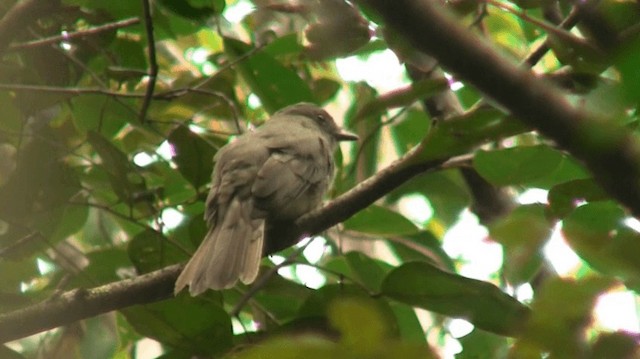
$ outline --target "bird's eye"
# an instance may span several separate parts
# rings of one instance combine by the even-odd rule
[[[324,122],[325,121],[325,117],[321,114],[319,114],[315,117],[321,122]]]

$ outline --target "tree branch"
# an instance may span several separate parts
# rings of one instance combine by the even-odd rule
[[[434,2],[425,0],[360,0],[379,12],[386,22],[421,50],[437,58],[442,66],[455,73],[458,78],[467,81],[506,108],[521,121],[533,127],[546,136],[554,140],[562,147],[584,162],[596,179],[612,197],[630,209],[634,215],[640,216],[640,142],[626,130],[571,106],[558,89],[536,78],[533,74],[518,67],[501,56],[482,39],[460,26]]]
[[[182,267],[177,264],[169,267],[134,278],[116,282],[90,289],[76,289],[66,292],[61,295],[29,307],[0,315],[0,343],[17,339],[53,328],[114,310],[138,304],[150,303],[168,298],[173,290],[174,282]]]
[[[40,17],[48,13],[53,8],[59,5],[59,0],[55,1],[43,0],[23,0],[17,2],[0,20],[0,55],[2,55],[8,47],[11,42],[20,32],[19,30],[28,26]]]
[[[137,18],[130,18],[86,29],[64,34],[26,42],[11,45],[9,50],[19,50],[27,48],[31,48],[59,43],[60,42],[69,41],[78,38],[83,38],[96,35],[104,32],[111,31],[137,24],[141,21]]]

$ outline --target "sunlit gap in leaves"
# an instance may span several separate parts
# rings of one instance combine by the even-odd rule
[[[640,323],[637,316],[638,310],[635,295],[632,291],[620,287],[599,296],[594,311],[594,327],[610,331],[622,330],[632,332],[640,332]],[[562,223],[558,223],[554,227],[550,238],[543,248],[543,253],[560,277],[575,278],[586,265],[567,243],[562,234]],[[541,203],[546,203],[548,192],[540,189],[531,189],[522,193],[518,198],[518,202],[522,204]],[[640,221],[632,217],[625,219],[624,224],[634,230],[640,232]],[[521,300],[526,296],[516,290],[516,296]],[[526,290],[531,290],[530,298],[534,295],[530,286]],[[522,291],[525,288],[517,288]],[[585,202],[577,205],[587,204]]]
[[[196,67],[197,67],[200,72],[205,75],[210,75],[214,74],[217,68],[212,62],[208,60],[209,56],[209,50],[203,47],[196,47],[194,48],[190,48],[185,51],[184,56],[186,60]]]
[[[239,0],[232,4],[228,4],[225,9],[222,15],[225,19],[231,23],[237,23],[241,21],[246,16],[252,12],[255,8],[251,2],[244,0]]]
[[[52,263],[46,260],[37,257],[36,262],[38,268],[38,272],[42,275],[46,275],[46,274],[50,273],[56,269],[56,266]]]
[[[248,96],[247,101],[247,103],[250,109],[257,109],[263,106],[258,96],[253,93],[252,93]]]
[[[170,207],[162,210],[161,218],[163,225],[163,230],[168,231],[175,229],[181,224],[185,217],[181,212],[174,208]]]
[[[149,338],[145,338],[136,342],[135,347],[135,359],[152,359],[160,357],[164,352],[162,345],[157,341]]]
[[[70,51],[72,48],[72,47],[71,43],[64,41],[60,43],[60,47],[64,50],[66,51]],[[62,36],[66,37],[70,34],[66,31],[62,31],[61,34]]]
[[[452,258],[457,259],[460,263],[458,270],[461,275],[475,279],[492,281],[496,279],[496,274],[502,265],[502,246],[488,239],[488,232],[486,228],[480,224],[477,217],[468,210],[464,210],[455,224],[449,228],[444,237],[442,246],[445,252]]]
[[[157,159],[153,156],[145,152],[140,152],[133,156],[133,163],[140,167],[145,167],[155,162]]]
[[[371,86],[382,92],[389,91],[408,84],[408,82],[404,68],[394,53],[390,50],[378,51],[366,57],[360,56],[354,56],[342,58],[336,60],[336,68],[341,78],[345,81],[356,82],[365,81]]]
[[[428,199],[423,195],[418,193],[411,193],[413,194],[406,195],[400,198],[398,202],[398,208],[399,212],[420,227],[424,227],[431,218],[433,217],[434,211],[432,206]]]
[[[283,277],[301,283],[310,288],[316,289],[322,287],[326,282],[326,276],[318,269],[312,266],[304,264],[294,264],[282,267],[278,270],[278,274]],[[328,249],[326,239],[319,236],[311,238],[307,238],[298,243],[295,247],[297,249],[307,245],[301,254],[307,262],[313,265],[318,264],[325,255]],[[270,259],[276,266],[281,264],[287,259],[279,255],[270,255]]]

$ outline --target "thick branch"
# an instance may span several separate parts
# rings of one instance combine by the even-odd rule
[[[172,292],[174,283],[181,269],[181,265],[174,265],[133,279],[129,279],[90,289],[75,289],[64,293],[59,296],[29,307],[0,315],[0,343],[21,338],[36,333],[114,310],[138,304],[149,303],[168,298]]]
[[[565,99],[560,91],[502,57],[482,39],[460,26],[434,2],[426,0],[362,0],[380,13],[387,23],[402,34],[419,49],[436,57],[441,65],[476,87],[513,113],[519,119],[555,141],[587,165],[596,179],[612,197],[629,208],[636,216],[640,216],[640,143],[623,129],[612,125],[609,121],[594,118],[589,114],[572,107]]]

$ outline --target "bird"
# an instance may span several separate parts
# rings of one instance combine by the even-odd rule
[[[196,296],[209,289],[218,290],[227,289],[236,285],[238,280],[245,284],[251,284],[257,277],[262,256],[265,232],[265,223],[272,221],[284,222],[293,220],[318,207],[333,180],[335,165],[333,155],[339,141],[356,141],[358,137],[338,126],[328,112],[314,104],[303,102],[286,107],[274,113],[272,117],[254,131],[244,133],[220,149],[214,157],[214,165],[210,190],[207,197],[204,217],[209,230],[200,245],[182,271],[175,283],[174,291],[176,295],[188,285],[191,296]]]

